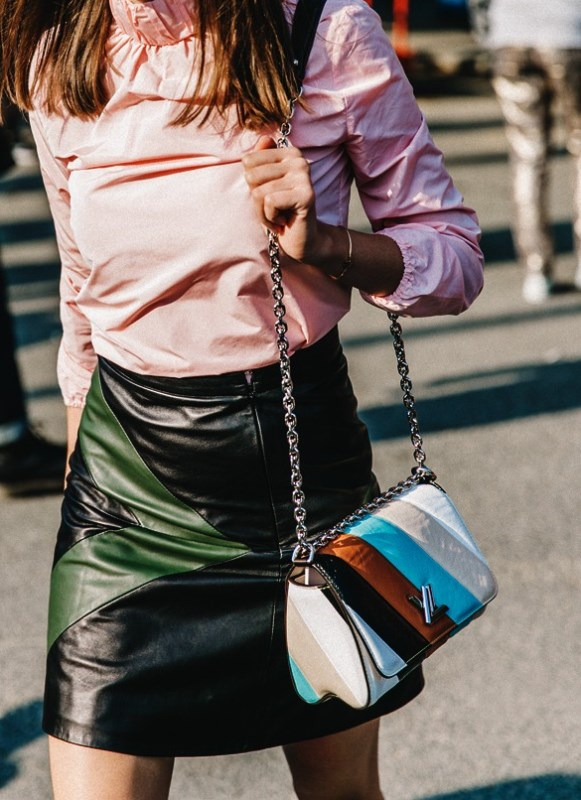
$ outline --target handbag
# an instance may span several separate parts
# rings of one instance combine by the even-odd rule
[[[353,708],[367,708],[376,702],[445,642],[481,614],[498,592],[494,575],[450,497],[436,481],[436,476],[427,466],[398,315],[388,314],[416,465],[409,476],[316,536],[308,534],[288,343],[278,237],[270,232],[268,246],[285,423],[291,469],[291,486],[297,541],[286,583],[285,628],[289,667],[296,693],[307,703],[318,703],[334,696]],[[295,65],[301,65],[300,81],[323,3],[312,10],[309,39]],[[277,146],[288,146],[295,101],[291,101],[288,119],[281,126]],[[292,30],[295,49],[301,37]]]
[[[436,476],[427,466],[399,321],[396,314],[389,314],[405,410],[410,427],[416,465],[409,476],[313,538],[307,531],[294,400],[287,339],[278,245],[273,234],[269,244],[286,429],[291,467],[291,480],[297,543],[292,555],[292,566],[286,580],[286,641],[291,676],[298,695],[309,704],[335,696],[354,708],[369,708],[434,651],[483,612],[498,591],[494,575],[450,497],[436,481]]]

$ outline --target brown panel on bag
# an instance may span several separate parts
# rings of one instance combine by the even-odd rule
[[[446,637],[455,627],[455,623],[445,614],[429,625],[424,620],[423,613],[408,600],[409,595],[420,596],[418,589],[373,547],[358,537],[347,534],[342,534],[319,550],[319,554],[332,555],[343,560],[360,575],[409,623],[430,643],[434,643],[442,637]]]

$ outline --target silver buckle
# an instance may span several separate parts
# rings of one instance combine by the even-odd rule
[[[434,597],[431,585],[427,584],[421,586],[421,599],[413,595],[408,596],[408,601],[417,608],[423,612],[425,622],[429,625],[436,621],[449,609],[446,605],[437,606]]]
[[[309,565],[313,563],[316,552],[316,548],[310,543],[306,542],[304,543],[300,543],[296,545],[293,551],[291,560],[294,565]],[[305,550],[307,553],[305,556]]]

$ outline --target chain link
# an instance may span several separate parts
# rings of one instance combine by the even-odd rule
[[[270,273],[273,284],[272,294],[274,301],[274,313],[277,320],[275,326],[279,356],[283,397],[284,420],[287,433],[287,437],[291,470],[291,478],[292,496],[294,508],[295,530],[299,545],[304,552],[307,542],[305,498],[302,488],[303,481],[300,466],[300,457],[298,445],[298,435],[296,428],[295,401],[293,395],[293,385],[291,376],[290,359],[288,353],[287,325],[284,319],[286,310],[283,302],[284,294],[280,261],[278,239],[276,234],[269,232],[269,245],[268,249],[271,267]]]
[[[280,365],[284,415],[290,462],[292,497],[294,508],[295,530],[298,542],[293,553],[293,563],[311,562],[317,550],[329,543],[355,523],[372,514],[413,486],[422,483],[435,483],[436,476],[425,464],[426,459],[409,372],[409,367],[406,360],[401,326],[395,313],[389,313],[390,327],[403,397],[403,402],[409,426],[414,458],[417,464],[408,477],[343,518],[340,522],[318,535],[313,541],[309,543],[306,521],[305,495],[302,489],[303,481],[300,465],[299,441],[295,409],[287,333],[288,329],[285,319],[284,294],[278,237],[274,232],[268,232],[268,250],[272,283],[272,295],[274,302],[275,328]],[[290,101],[289,116],[280,128],[277,147],[288,147],[292,127],[291,121],[298,97]]]
[[[390,330],[393,340],[393,345],[396,357],[397,369],[400,376],[400,384],[403,394],[403,402],[410,429],[410,437],[414,450],[413,454],[419,468],[425,469],[426,454],[423,448],[423,442],[419,427],[415,399],[412,393],[412,383],[409,377],[409,366],[406,360],[402,328],[395,313],[387,313],[391,323]]]

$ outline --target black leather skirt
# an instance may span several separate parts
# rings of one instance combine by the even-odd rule
[[[400,707],[421,691],[424,676],[418,669],[370,710],[353,710],[334,698],[311,707],[296,696],[291,682],[284,639],[284,584],[294,540],[289,461],[282,411],[279,364],[246,373],[181,379],[137,375],[101,359],[88,396],[64,501],[52,576],[44,728],[51,735],[78,744],[132,754],[166,756],[224,754],[258,749],[338,732]],[[359,419],[336,329],[315,345],[293,356],[292,362],[309,530],[315,532],[336,521],[376,491],[367,431]]]

